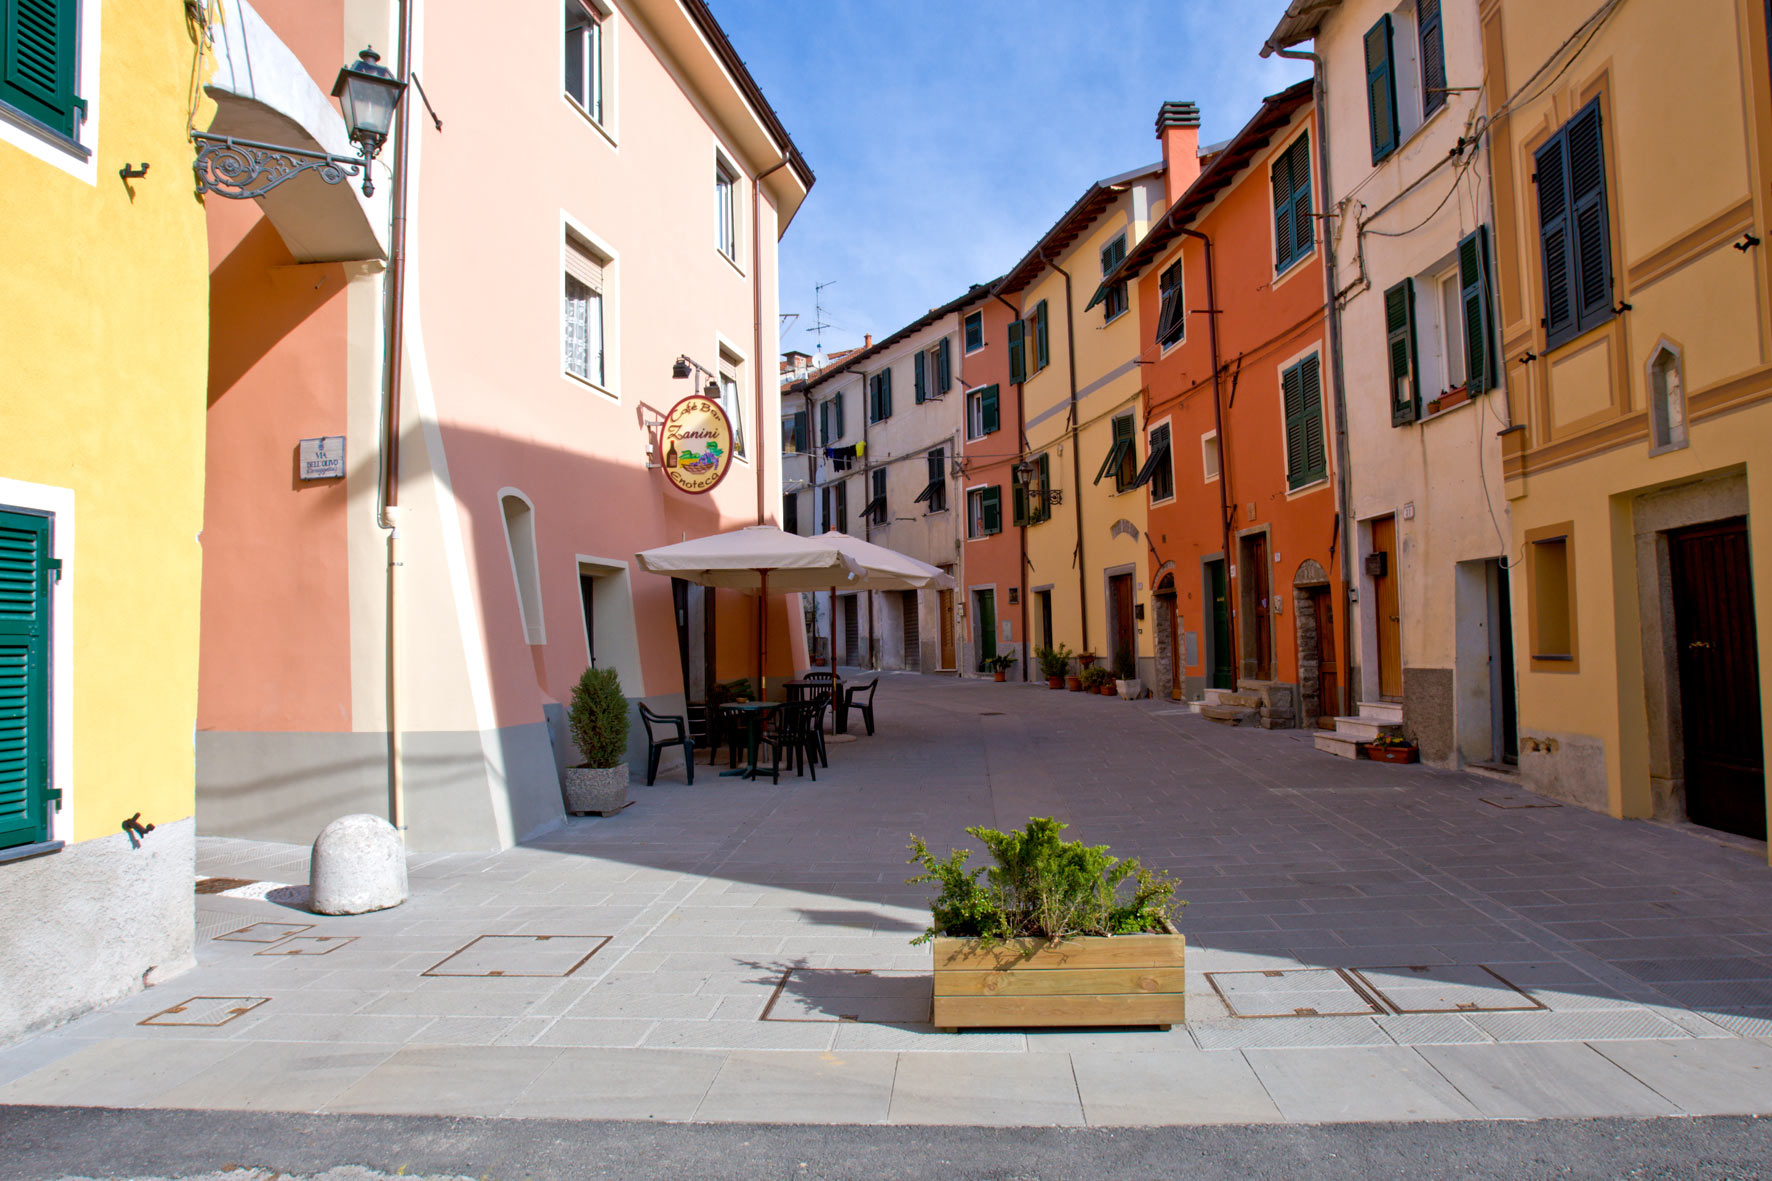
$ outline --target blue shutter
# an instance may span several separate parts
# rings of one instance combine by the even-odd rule
[[[76,97],[77,0],[0,0],[0,100],[71,139],[76,133],[76,112],[84,112],[84,103]]]
[[[981,424],[983,433],[987,434],[1000,430],[999,390],[997,385],[993,384],[981,391]]]
[[[1608,214],[1605,197],[1604,155],[1599,104],[1595,99],[1568,124],[1566,154],[1568,171],[1575,283],[1574,290],[1579,332],[1584,332],[1611,317],[1614,304],[1612,295]]]
[[[1461,239],[1457,248],[1461,289],[1462,325],[1467,357],[1467,388],[1472,394],[1495,388],[1493,312],[1489,287],[1488,242],[1487,226],[1479,226],[1477,230]]]
[[[1025,349],[1025,322],[1018,318],[1009,322],[1007,331],[1009,360],[1010,381],[1017,384],[1025,383],[1027,376]]]
[[[49,840],[50,829],[49,738],[48,696],[50,621],[49,614],[50,522],[48,517],[0,512],[0,849]]]
[[[1395,151],[1399,139],[1392,39],[1392,18],[1387,12],[1364,35],[1366,81],[1372,161],[1375,165]]]
[[[1578,327],[1573,288],[1572,236],[1570,230],[1566,134],[1560,131],[1535,152],[1535,178],[1537,186],[1547,348],[1556,346],[1576,334]]]
[[[1419,377],[1414,311],[1413,279],[1406,279],[1384,292],[1384,307],[1387,335],[1387,368],[1393,426],[1402,426],[1416,421],[1420,414]]]
[[[1441,11],[1441,0],[1416,0],[1416,14],[1423,89],[1423,119],[1435,112],[1447,101],[1445,63]]]

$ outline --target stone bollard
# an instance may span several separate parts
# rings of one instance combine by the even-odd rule
[[[351,915],[392,908],[408,898],[408,880],[404,846],[398,831],[382,818],[368,814],[354,814],[336,820],[327,825],[313,844],[310,868],[310,907],[316,914]]]

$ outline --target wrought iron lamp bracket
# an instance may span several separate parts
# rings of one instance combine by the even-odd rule
[[[242,139],[191,132],[198,151],[193,164],[199,196],[205,192],[232,199],[260,198],[285,182],[305,172],[316,172],[327,184],[338,184],[349,178],[362,175],[362,191],[367,198],[375,189],[365,156],[353,158]]]

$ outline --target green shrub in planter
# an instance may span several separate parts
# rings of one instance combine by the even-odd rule
[[[1097,692],[1114,681],[1113,673],[1108,669],[1099,665],[1092,665],[1082,670],[1081,679],[1084,690],[1091,692]]]
[[[1120,648],[1116,653],[1114,660],[1114,677],[1119,680],[1131,680],[1136,678],[1136,665],[1131,651],[1126,648]]]
[[[1063,677],[1068,673],[1070,661],[1074,655],[1067,645],[1060,644],[1057,648],[1041,647],[1036,649],[1036,656],[1042,677],[1046,678]]]
[[[570,733],[584,760],[583,766],[591,768],[614,768],[625,763],[630,726],[628,705],[617,674],[613,669],[586,669],[572,692],[568,715]]]

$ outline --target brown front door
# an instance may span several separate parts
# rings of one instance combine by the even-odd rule
[[[1757,839],[1767,839],[1767,826],[1756,632],[1746,522],[1742,517],[1668,534],[1683,724],[1685,791],[1688,818],[1694,823]]]
[[[1246,675],[1256,680],[1270,680],[1273,674],[1273,654],[1270,562],[1266,534],[1255,534],[1246,539],[1245,550],[1247,560],[1244,575],[1248,589],[1249,622],[1246,629],[1252,662],[1246,666]]]
[[[943,670],[953,670],[956,666],[954,619],[953,611],[954,603],[954,592],[950,589],[939,590],[939,604],[938,608],[940,645],[939,667]]]
[[[1112,575],[1109,580],[1110,599],[1112,607],[1113,648],[1109,655],[1110,667],[1117,667],[1120,653],[1124,652],[1131,658],[1136,658],[1136,648],[1133,612],[1133,576],[1129,574]]]
[[[1395,518],[1387,515],[1372,522],[1372,554],[1381,555],[1382,573],[1371,574],[1372,590],[1376,616],[1376,635],[1381,698],[1400,700],[1403,695],[1396,539]]]
[[[1339,701],[1339,675],[1334,637],[1333,598],[1329,587],[1318,586],[1309,588],[1308,592],[1316,626],[1319,679],[1318,704],[1319,716],[1316,723],[1321,727],[1331,729]]]

